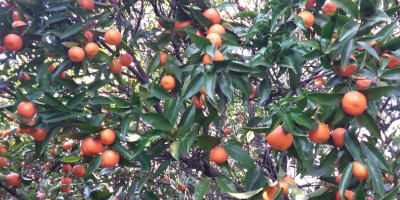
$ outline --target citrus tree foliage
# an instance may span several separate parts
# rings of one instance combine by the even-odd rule
[[[400,42],[398,35],[399,9],[397,1],[381,0],[340,0],[324,1],[289,0],[217,2],[202,0],[186,1],[86,0],[15,0],[3,2],[0,8],[0,59],[1,143],[4,149],[0,155],[0,198],[5,199],[230,199],[340,199],[342,195],[349,199],[374,199],[391,200],[399,197],[398,177],[400,168],[399,137],[396,127],[398,114]]]

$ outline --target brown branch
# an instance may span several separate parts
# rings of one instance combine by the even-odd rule
[[[18,198],[18,197],[17,193],[6,186],[0,182],[0,187],[2,188],[10,194],[15,197]]]

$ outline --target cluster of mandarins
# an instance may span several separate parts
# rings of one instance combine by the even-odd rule
[[[65,164],[65,165],[61,167],[61,171],[66,174],[65,175],[60,181],[61,185],[63,185],[65,186],[61,188],[60,191],[66,193],[70,191],[71,189],[71,188],[70,184],[72,183],[72,179],[68,177],[69,172],[72,172],[73,175],[78,178],[84,176],[85,172],[86,172],[84,167],[81,165],[77,165],[72,168],[73,167],[69,164]],[[46,165],[48,164],[50,163],[46,163]]]
[[[223,54],[218,50],[222,43],[222,37],[218,34],[222,34],[226,33],[225,27],[220,24],[222,20],[220,14],[216,9],[212,8],[207,8],[203,13],[204,16],[212,21],[214,24],[207,28],[207,31],[198,29],[195,34],[201,37],[205,37],[210,40],[212,45],[216,45],[217,49],[214,56],[207,54],[203,55],[203,62],[205,65],[209,65],[211,61],[220,61],[224,60]],[[169,75],[165,75],[161,80],[161,85],[164,89],[169,91],[174,89],[176,86],[176,82],[173,76]],[[184,27],[191,25],[191,21],[175,21],[174,25],[174,29],[177,35],[184,38],[187,34],[179,31]],[[200,109],[204,104],[204,100],[202,96],[199,97],[195,96],[192,99],[192,101],[195,105],[196,109]],[[161,51],[160,56],[160,65],[164,67],[167,55]],[[207,95],[203,86],[200,90],[200,93],[206,96]]]

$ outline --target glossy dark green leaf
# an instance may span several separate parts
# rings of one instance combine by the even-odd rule
[[[309,118],[304,112],[297,108],[289,108],[290,113],[293,120],[300,124],[300,125],[305,126],[308,128],[311,128],[311,124],[309,120]]]
[[[164,173],[165,168],[166,170],[170,164],[172,160],[173,159],[169,159],[165,161],[157,168],[157,169],[154,174],[154,178],[158,177],[163,171]]]
[[[211,185],[211,178],[203,178],[195,188],[194,199],[195,200],[199,200],[203,199],[204,195],[208,192],[209,188]]]
[[[348,22],[343,26],[343,27],[340,33],[339,37],[339,41],[341,41],[352,34],[352,32],[356,32],[359,27],[360,26],[356,23],[352,21]],[[342,66],[345,66],[347,65],[344,65],[342,62]],[[349,55],[347,59],[349,59],[350,56]]]
[[[123,118],[121,125],[121,135],[123,140],[125,140],[126,135],[130,124],[133,119],[133,115],[131,114],[127,115],[126,114]]]
[[[98,155],[94,157],[89,164],[89,165],[86,170],[86,174],[85,172],[84,177],[88,177],[90,175],[96,170],[98,169],[101,163],[102,158],[101,155]]]
[[[99,114],[95,115],[92,119],[90,123],[90,125],[95,126],[100,126],[105,119],[106,115],[104,114]]]
[[[81,157],[69,157],[65,158],[59,159],[61,162],[68,163],[73,163],[78,161],[82,159]]]
[[[358,140],[357,139],[354,135],[346,131],[344,135],[344,137],[345,145],[347,149],[353,157],[356,160],[361,163],[363,163],[363,158],[360,145]]]
[[[198,48],[201,50],[207,49],[206,48],[207,46],[211,46],[212,45],[209,39],[208,39],[204,37],[202,37],[190,32],[188,32],[188,34],[190,38],[196,46]]]
[[[141,191],[144,185],[148,180],[150,176],[146,176],[148,177],[143,178],[137,182],[132,183],[127,192],[126,196],[129,197],[134,197],[132,196],[136,193],[141,193]]]
[[[333,148],[329,153],[329,154],[325,156],[324,160],[323,160],[318,168],[324,168],[330,166],[337,160],[338,156],[338,152],[339,152],[337,148]]]
[[[379,151],[375,146],[371,144],[366,142],[362,142],[361,144],[361,148],[363,153],[368,159],[369,161],[373,163],[382,170],[387,171],[385,172],[391,173],[391,171],[384,157],[383,156],[383,152]]]
[[[215,73],[208,73],[204,75],[203,86],[205,90],[205,91],[212,101],[214,101],[214,94],[217,80],[217,77]]]
[[[341,60],[340,58],[341,65],[343,69],[343,70],[347,70],[345,69],[346,67],[344,66],[347,66],[350,60],[350,56],[352,55],[354,45],[354,41],[352,39],[350,40],[344,44],[344,45],[341,52]]]
[[[257,164],[255,167],[256,168],[251,169],[246,172],[245,179],[245,191],[250,191],[251,189],[254,185],[258,179],[260,175],[260,168]]]
[[[376,198],[381,198],[386,194],[385,191],[381,172],[377,166],[369,160],[366,161],[366,166],[369,174],[372,181],[373,187],[373,189],[376,195]]]
[[[247,199],[252,197],[256,195],[263,190],[263,188],[259,188],[259,189],[253,191],[240,193],[228,192],[227,193],[232,196],[239,199]],[[276,193],[278,194],[282,194],[282,192],[279,193],[279,191]],[[276,199],[280,199],[278,198],[273,198]]]
[[[268,75],[268,77],[263,79],[260,84],[259,88],[260,96],[260,101],[258,102],[262,103],[268,99],[271,92],[272,87],[271,80]]]
[[[307,137],[294,136],[293,139],[293,144],[300,158],[300,159],[307,171],[310,169],[310,165],[306,163],[311,163],[313,145],[312,144],[310,140],[309,141]]]
[[[276,25],[276,23],[283,13],[285,9],[285,5],[286,4],[282,3],[275,6],[274,7],[274,8],[270,24],[271,24],[270,29],[270,30],[272,33]]]
[[[88,91],[93,92],[93,91],[97,91],[100,88],[109,83],[113,81],[112,79],[108,79],[104,80],[97,80],[93,82],[88,85]]]
[[[150,61],[150,63],[148,69],[147,74],[149,74],[153,72],[159,68],[160,67],[159,63],[160,65],[160,54],[157,54],[157,55],[153,57]]]
[[[201,88],[203,85],[203,78],[204,74],[203,73],[199,73],[193,77],[190,78],[190,80],[186,80],[186,81],[190,81],[187,86],[187,88],[183,88],[182,90],[182,94],[184,94],[182,97],[182,99],[187,99],[193,96],[197,93],[198,93]]]
[[[141,116],[144,121],[152,126],[157,129],[165,131],[170,131],[172,128],[172,126],[170,122],[163,116],[156,113],[142,113]]]
[[[72,109],[73,108],[79,104],[82,103],[82,102],[84,99],[86,95],[85,91],[84,93],[83,91],[82,93],[74,95],[74,97],[72,97],[72,98],[68,100],[66,105],[67,107]]]
[[[341,102],[344,95],[343,94],[335,93],[312,93],[307,95],[308,99],[313,102],[322,105],[331,105],[338,104]]]
[[[193,122],[195,115],[196,111],[195,106],[194,104],[191,104],[185,111],[182,116],[180,121],[178,127],[189,125]]]
[[[98,126],[88,125],[90,124],[86,124],[76,123],[78,124],[73,124],[83,131],[91,133],[97,133],[101,131],[102,129],[103,131],[103,128]]]
[[[382,200],[392,200],[396,198],[397,194],[399,191],[400,186],[397,186],[397,187],[381,199]]]
[[[385,71],[381,74],[380,78],[390,80],[398,80],[398,79],[400,75],[400,68],[392,68],[394,69],[390,69]]]
[[[322,51],[318,49],[315,49],[303,55],[303,59],[308,60],[312,60],[320,57],[324,54],[323,53]]]
[[[143,151],[140,153],[135,157],[139,162],[143,170],[148,171],[152,170],[151,169],[151,165],[150,158],[145,151]]]
[[[331,0],[338,5],[338,8],[342,9],[344,11],[355,19],[358,19],[359,17],[360,12],[358,8],[357,4],[352,1],[340,0]]]
[[[242,11],[240,12],[233,17],[233,19],[240,18],[253,18],[257,17],[258,13],[259,12],[253,11]]]
[[[150,92],[154,97],[155,97],[162,100],[166,100],[171,99],[171,97],[167,91],[159,85],[156,84],[152,86],[154,87],[150,90]]]
[[[379,139],[383,139],[381,137],[380,130],[377,124],[377,123],[370,114],[366,111],[365,110],[362,114],[357,116],[360,126],[364,127],[368,130],[371,135]]]
[[[61,38],[62,39],[63,39],[70,36],[75,34],[79,32],[84,28],[84,24],[80,23],[74,23],[74,24],[67,28],[64,32]]]
[[[236,193],[237,191],[237,189],[233,182],[227,177],[225,176],[219,176],[215,178],[216,181],[218,186],[224,191],[227,192]]]
[[[196,20],[200,25],[207,28],[215,24],[213,23],[215,22],[213,22],[208,18],[203,15],[203,14],[191,7],[189,9],[191,14]]]
[[[93,133],[87,132],[78,132],[76,133],[63,135],[63,137],[73,139],[79,140],[83,139],[87,137],[91,134]]]
[[[133,158],[132,154],[126,149],[122,146],[120,139],[117,138],[113,144],[109,146],[112,148],[112,149],[118,152],[125,157],[129,159]]]
[[[375,34],[376,37],[380,37],[380,41],[386,41],[392,34],[395,28],[398,23],[399,19],[396,19],[396,20],[382,28],[379,32]]]
[[[399,49],[400,47],[400,37],[397,37],[393,38],[389,40],[383,45],[380,47],[386,50],[393,51],[395,51]]]
[[[171,154],[175,159],[175,160],[179,162],[180,160],[180,142],[178,141],[174,141],[171,145],[171,151],[170,149]]]
[[[352,175],[353,167],[353,163],[350,163],[344,170],[340,179],[339,186],[339,191],[342,197],[346,196],[344,194],[347,189],[348,185],[350,182]]]
[[[228,144],[229,145],[224,145],[223,147],[226,151],[228,153],[229,157],[237,161],[249,169],[251,168],[255,168],[255,165],[251,157],[248,152],[234,145],[230,145]]]
[[[204,135],[198,135],[196,139],[197,143],[200,147],[201,148],[206,150],[210,150],[214,148],[216,146],[221,143],[221,142],[220,138],[212,136]]]

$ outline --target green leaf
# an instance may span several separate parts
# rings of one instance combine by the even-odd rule
[[[112,149],[118,152],[125,157],[129,159],[132,159],[133,157],[133,155],[127,150],[122,146],[120,139],[117,138],[113,144],[109,146],[112,148]]]
[[[87,124],[75,123],[77,124],[73,124],[83,131],[91,133],[97,133],[103,130],[103,128],[101,127],[91,125]]]
[[[84,24],[80,23],[76,23],[72,25],[65,30],[61,38],[62,39],[63,39],[70,36],[75,34],[79,32],[85,27]]]
[[[353,163],[349,163],[347,167],[346,167],[342,173],[342,175],[339,184],[339,191],[342,197],[344,197],[344,194],[350,182],[352,175],[353,167]]]
[[[380,38],[379,42],[380,41],[383,42],[387,40],[392,34],[395,28],[398,23],[399,19],[397,19],[390,24],[383,27],[379,32],[375,34],[375,36]]]
[[[312,93],[307,95],[308,99],[313,102],[322,105],[330,105],[342,103],[341,102],[344,95],[343,94],[335,93]]]
[[[368,172],[372,181],[373,186],[373,190],[375,193],[377,198],[380,198],[384,196],[385,195],[385,191],[381,172],[372,161],[368,160],[366,162],[366,166],[368,170]]]
[[[89,164],[88,169],[87,167],[86,172],[84,176],[85,177],[87,177],[91,175],[94,171],[98,169],[101,163],[101,159],[102,159],[101,155],[98,155],[94,157]]]
[[[209,39],[208,39],[204,37],[199,36],[191,32],[188,32],[188,35],[193,42],[196,46],[198,48],[201,50],[203,50],[207,48],[207,46],[213,45],[212,44]]]
[[[329,154],[325,156],[324,160],[321,162],[320,166],[318,166],[319,169],[331,166],[337,159],[338,157],[338,152],[339,152],[337,148],[333,148],[329,153]]]
[[[214,94],[216,85],[217,77],[215,73],[208,73],[204,75],[203,83],[205,91],[212,101],[214,101]]]
[[[176,159],[175,160],[179,162],[180,160],[180,142],[178,141],[174,141],[171,145],[171,152],[172,156]]]
[[[182,116],[179,123],[178,127],[180,127],[192,124],[193,121],[196,113],[195,105],[193,104],[191,104],[185,111]]]
[[[157,55],[153,57],[150,61],[150,63],[148,69],[147,74],[149,74],[153,72],[159,68],[160,66],[160,54],[157,54]]]
[[[345,145],[347,149],[353,157],[356,160],[361,163],[364,163],[362,154],[359,142],[358,141],[353,134],[350,134],[347,130],[344,135],[344,137]]]
[[[379,139],[382,140],[379,127],[378,126],[376,122],[370,114],[366,111],[365,110],[362,114],[357,116],[360,126],[364,127],[368,130],[370,134]]]
[[[344,11],[354,18],[354,19],[358,19],[359,17],[360,12],[358,8],[357,3],[356,5],[353,1],[341,0],[331,0],[338,5],[338,8],[342,9]]]
[[[293,136],[293,145],[295,148],[299,156],[301,161],[306,169],[306,171],[309,171],[310,167],[310,166],[308,163],[312,162],[311,161],[313,146],[310,140],[306,137],[297,136]]]
[[[398,80],[398,79],[400,75],[400,68],[394,68],[392,69],[386,70],[381,74],[380,78],[390,80]]]
[[[200,135],[196,137],[197,145],[199,145],[201,149],[210,150],[214,148],[214,147],[221,143],[221,142],[220,138],[212,136],[204,135]]]
[[[245,179],[245,191],[249,191],[254,185],[257,181],[259,177],[261,172],[260,173],[260,168],[257,164],[254,169],[251,169],[246,172]]]
[[[311,124],[309,120],[309,118],[304,112],[297,108],[289,108],[290,113],[293,120],[300,124],[300,125],[305,126],[310,129],[311,128]]]
[[[166,103],[164,109],[168,109],[167,110],[165,114],[165,117],[172,123],[170,124],[174,124],[177,120],[180,109],[181,104],[179,96],[175,96],[177,97],[166,101]],[[166,106],[167,104],[168,106],[168,107]]]
[[[125,140],[128,129],[130,124],[133,119],[133,115],[131,114],[127,115],[126,114],[123,118],[121,125],[121,131],[122,139]]]
[[[224,147],[223,147],[231,158],[241,163],[243,166],[249,168],[247,169],[255,168],[255,165],[253,161],[248,152],[236,146],[227,144],[229,145],[224,145]]]
[[[203,15],[203,14],[196,10],[191,7],[189,8],[190,12],[190,13],[196,20],[200,25],[207,28],[215,24],[209,19]]]
[[[191,97],[197,93],[198,93],[201,88],[203,85],[203,78],[204,74],[203,73],[199,73],[189,79],[191,80],[185,80],[189,82],[187,86],[187,87],[182,89],[182,94],[184,94],[181,99],[187,99]]]
[[[345,67],[346,68],[345,66],[347,66],[350,60],[350,57],[353,51],[354,46],[354,42],[352,38],[351,40],[350,40],[344,44],[344,45],[341,52],[341,60],[340,58],[341,65],[344,71],[345,69],[346,71]]]
[[[366,198],[366,197],[363,191],[363,187],[362,184],[359,184],[355,191],[355,193],[354,200],[365,200]]]
[[[271,80],[268,75],[268,77],[263,79],[260,84],[259,88],[260,96],[260,104],[267,100],[268,99],[271,92],[272,87]]]
[[[159,176],[166,168],[167,170],[167,168],[170,164],[172,160],[173,159],[169,159],[169,160],[164,161],[157,169],[155,172],[153,177],[155,178]]]
[[[199,200],[203,199],[204,196],[208,191],[211,184],[211,178],[204,178],[204,180],[203,178],[195,188],[194,199],[195,200]]]
[[[99,114],[95,115],[90,123],[90,125],[96,126],[100,126],[101,124],[105,119],[106,115],[104,114]]]
[[[170,122],[163,116],[156,113],[142,113],[141,116],[144,121],[152,126],[157,129],[165,131],[169,131],[172,130],[172,126]]]
[[[384,157],[383,156],[383,152],[381,153],[375,146],[371,144],[366,142],[362,142],[361,144],[361,148],[363,153],[368,159],[371,162],[375,164],[376,164],[376,166],[385,171],[389,173],[391,173],[391,170],[390,170]]]
[[[143,170],[148,171],[152,170],[151,169],[151,164],[150,159],[146,152],[144,151],[143,151],[140,153],[135,157],[139,162]]]
[[[263,190],[263,188],[260,188],[254,191],[240,193],[236,193],[228,192],[227,193],[232,196],[239,199],[247,199],[254,196]],[[273,199],[277,199],[279,198],[275,198]]]
[[[271,33],[275,29],[276,23],[286,9],[284,8],[286,8],[284,3],[281,3],[274,7],[274,8],[270,24],[271,24],[270,29]]]
[[[167,91],[159,85],[156,84],[152,86],[154,87],[150,90],[150,92],[154,97],[155,97],[162,100],[166,100],[171,99],[171,97]]]
[[[81,160],[81,157],[69,157],[60,159],[58,159],[62,162],[69,163],[73,163],[78,161]]]
[[[82,103],[82,102],[86,96],[86,92],[81,92],[81,93],[74,95],[74,97],[68,100],[68,102],[66,104],[67,107],[72,109],[73,108],[79,104]]]
[[[400,47],[400,37],[396,37],[394,38],[393,38],[389,40],[383,45],[380,47],[383,49],[391,51],[395,51],[399,49]]]
[[[109,83],[113,81],[112,79],[109,79],[105,80],[97,80],[93,82],[88,85],[88,91],[90,91],[91,92],[96,91],[100,88]]]
[[[227,192],[236,193],[237,191],[236,187],[232,181],[227,177],[223,176],[219,176],[215,178],[216,181],[218,186],[224,191]]]
[[[395,199],[399,190],[400,186],[397,186],[397,187],[381,199],[382,200],[391,200]]]
[[[257,11],[242,11],[240,12],[233,17],[233,19],[240,18],[253,18],[257,17],[258,13]]]
[[[349,36],[354,32],[356,32],[359,27],[360,26],[356,23],[352,21],[348,22],[343,26],[343,27],[340,33],[339,40],[340,41],[341,41]],[[345,59],[348,60],[349,60],[351,54]],[[342,62],[342,66],[346,66],[348,65],[344,65]]]
[[[70,134],[63,135],[63,137],[73,139],[79,140],[83,139],[87,137],[92,133],[89,132],[76,132],[78,133]]]

